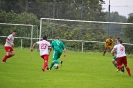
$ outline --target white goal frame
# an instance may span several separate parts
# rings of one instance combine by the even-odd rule
[[[97,21],[93,21],[79,20],[75,20],[65,19],[61,19],[47,18],[40,18],[40,27],[39,40],[41,40],[42,27],[42,23],[43,21],[41,20],[50,20],[55,21],[53,20],[57,21],[61,21],[74,22],[78,22],[91,23],[98,23],[101,24],[99,23],[108,24],[118,24],[123,25],[121,24],[126,25],[133,25],[133,23],[129,23],[115,22],[109,22]],[[90,41],[76,40],[63,40],[66,41],[73,41],[82,42],[82,53],[83,51],[83,46],[84,42],[96,42],[103,43],[105,42],[95,41]],[[125,44],[133,45],[133,44],[127,43],[122,43]]]
[[[39,39],[41,39],[42,25],[42,20],[50,20],[63,21],[67,21],[74,22],[78,22],[91,23],[97,23],[110,24],[122,24],[129,25],[133,25],[133,23],[129,23],[115,22],[109,22],[97,21],[93,21],[79,20],[73,20],[65,19],[61,19],[47,18],[40,18],[40,30]]]
[[[30,39],[31,40],[30,47],[31,47],[33,43],[32,38],[33,40],[33,32],[34,26],[38,26],[37,25],[25,24],[18,24],[6,23],[0,23],[0,25],[7,25],[20,26],[26,26],[31,27],[31,37],[15,37],[16,38],[20,38],[21,40],[21,50],[22,48],[22,40],[23,38],[26,39]],[[8,37],[6,36],[0,36],[1,37]]]

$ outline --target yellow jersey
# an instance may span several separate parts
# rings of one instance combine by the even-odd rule
[[[106,39],[105,43],[105,47],[108,48],[112,49],[114,45],[114,43],[113,39],[107,38],[109,39]]]

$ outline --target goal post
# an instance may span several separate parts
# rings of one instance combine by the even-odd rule
[[[57,36],[57,35],[61,37],[61,40],[71,42],[81,42],[80,49],[83,53],[85,44],[86,44],[86,47],[88,43],[98,43],[103,45],[104,46],[103,44],[106,38],[110,36],[114,38],[120,37],[125,42],[122,44],[132,45],[129,40],[130,39],[126,39],[124,36],[123,32],[122,32],[125,27],[130,25],[131,26],[133,27],[133,23],[129,23],[115,22],[111,22],[95,21],[78,20],[63,19],[47,18],[40,18],[40,26],[39,41],[42,37],[42,33],[43,34],[47,32],[49,38],[53,39],[54,38],[49,36],[53,35],[51,36]],[[109,30],[109,34],[108,32]]]
[[[16,26],[20,26],[27,27],[31,27],[31,31],[30,36],[29,38],[25,37],[14,37],[17,38],[21,39],[21,50],[22,48],[22,39],[27,38],[25,39],[30,39],[30,48],[32,46],[33,42],[33,34],[34,26],[36,26],[38,25],[25,24],[19,24],[7,23],[0,23],[0,25],[4,25],[7,26],[5,25]],[[0,36],[1,37],[6,37],[5,34],[4,36]],[[39,27],[37,27],[37,28],[38,28]],[[38,31],[38,30],[37,29],[37,31]],[[38,36],[38,35],[37,34],[37,36]]]

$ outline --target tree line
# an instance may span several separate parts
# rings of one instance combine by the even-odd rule
[[[126,17],[122,16],[120,16],[118,12],[111,12],[110,15],[110,19],[108,13],[109,12],[105,12],[101,11],[103,10],[102,6],[105,2],[102,0],[9,0],[1,0],[0,3],[0,23],[11,23],[24,24],[28,24],[37,25],[39,30],[40,20],[40,18],[47,18],[64,19],[79,20],[98,21],[102,21],[121,22],[127,22],[132,23],[133,19],[131,15],[128,19]],[[59,35],[61,38],[71,40],[85,40],[92,41],[90,40],[101,41],[105,41],[105,39],[109,36],[116,37],[120,37],[124,39],[124,41],[128,42],[133,43],[131,40],[133,39],[132,35],[133,27],[132,25],[123,25],[125,26],[119,25],[110,25],[108,30],[108,25],[94,24],[88,23],[90,24],[84,23],[73,23],[57,22],[53,21],[55,22],[44,21],[43,24],[42,34],[47,34],[51,39],[54,35],[55,36]],[[24,37],[30,37],[30,28],[25,27],[7,26],[0,25],[0,35],[8,35],[9,31],[14,30],[14,29],[19,31],[19,36]],[[35,35],[34,33],[34,37],[37,37],[36,33]],[[2,39],[0,42],[3,43]]]

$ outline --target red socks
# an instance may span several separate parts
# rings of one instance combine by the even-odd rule
[[[8,57],[6,54],[3,58],[3,61],[6,61]]]
[[[126,69],[128,73],[129,76],[131,76],[130,69],[129,67],[126,67]],[[121,69],[123,67],[121,66],[117,66],[118,69]]]
[[[14,55],[9,55],[8,58],[12,57]]]
[[[46,68],[47,70],[48,66],[48,61],[46,60],[44,60],[44,68]]]
[[[4,61],[8,60],[6,59],[12,57],[12,55],[7,56],[6,54],[3,58],[3,62]]]
[[[128,66],[126,69],[128,73],[129,76],[131,76],[130,69]]]

